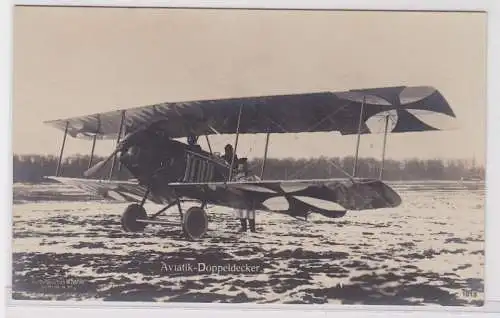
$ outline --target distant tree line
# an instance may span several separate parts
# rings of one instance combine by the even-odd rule
[[[473,165],[464,160],[446,160],[436,159],[426,160],[414,158],[405,160],[384,160],[383,179],[391,181],[402,180],[459,180],[464,177],[477,177],[484,179],[484,167]],[[346,176],[342,169],[352,175],[355,157],[349,156],[344,158],[337,157],[331,158],[323,157],[308,159],[296,159],[290,158],[280,159],[270,158],[266,161],[263,179],[306,179],[329,178],[341,178]],[[32,155],[13,155],[13,182],[43,182],[46,176],[54,176],[57,166],[58,158],[54,156]],[[82,177],[83,172],[89,167],[90,155],[74,155],[63,160],[61,167],[61,175],[67,177]],[[359,158],[357,168],[356,177],[378,178],[380,173],[381,161],[373,158]],[[127,169],[116,164],[113,178],[122,180],[132,178]],[[254,159],[248,161],[253,172],[260,176],[262,168],[263,159]],[[94,178],[108,178],[111,164],[107,166]],[[94,157],[93,164],[103,159],[102,157]]]

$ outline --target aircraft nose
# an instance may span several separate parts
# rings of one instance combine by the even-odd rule
[[[131,157],[136,157],[139,153],[139,147],[135,145],[130,146],[127,150],[126,153],[126,154]]]
[[[120,156],[120,160],[124,162],[127,162],[131,163],[132,162],[136,162],[138,159],[140,151],[140,148],[136,145],[132,145],[124,149],[123,149]]]

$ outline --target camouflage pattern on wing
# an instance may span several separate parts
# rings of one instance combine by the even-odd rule
[[[361,133],[382,133],[382,131],[371,131],[366,122],[373,118],[383,117],[390,112],[397,118],[390,132],[394,133],[439,130],[430,123],[424,122],[421,115],[426,112],[427,118],[435,118],[434,114],[440,114],[446,117],[455,117],[454,113],[441,93],[433,87],[423,86],[412,87],[398,86],[337,92],[321,92],[298,94],[236,98],[181,102],[169,102],[146,106],[44,122],[63,131],[67,130],[70,137],[91,139],[97,133],[99,139],[115,139],[119,131],[123,120],[125,133],[131,133],[155,123],[171,138],[186,137],[190,135],[231,134],[236,133],[236,125],[241,108],[239,132],[243,134],[266,133],[289,133],[337,131],[344,135],[358,133],[361,109],[363,108],[361,127]]]
[[[306,216],[310,213],[317,213],[330,217],[336,217],[338,213],[343,213],[347,210],[364,210],[396,207],[401,204],[401,198],[396,192],[380,180],[366,180],[332,179],[330,180],[264,181],[253,181],[218,183],[175,183],[168,185],[180,193],[192,197],[204,197],[207,201],[219,205],[229,206],[235,208],[251,209],[282,213],[294,216]]]

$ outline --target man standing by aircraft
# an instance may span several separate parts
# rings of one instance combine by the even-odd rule
[[[232,170],[236,165],[236,174],[234,177],[234,181],[251,181],[252,177],[249,174],[247,160],[246,158],[239,159],[235,153],[231,144],[226,144],[225,149],[224,147],[225,152],[222,157],[231,167]],[[251,209],[236,209],[235,212],[237,217],[240,221],[241,227],[239,232],[246,232],[249,226],[252,232],[256,232],[255,225],[255,210]]]
[[[237,167],[236,164],[238,162],[238,158],[237,156],[234,152],[233,148],[231,144],[226,144],[225,149],[224,147],[225,152],[221,159],[223,159],[230,165],[232,170],[236,167]],[[233,157],[234,155],[234,159]]]
[[[249,226],[251,232],[256,232],[255,223],[255,210],[250,208],[246,208],[244,209],[236,209],[236,216],[240,221],[241,227],[239,232],[246,232]],[[247,158],[241,158],[238,162],[237,169],[237,173],[235,177],[235,181],[254,181],[255,177],[250,176],[248,167]]]

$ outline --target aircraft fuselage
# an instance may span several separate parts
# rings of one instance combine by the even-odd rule
[[[150,187],[151,192],[164,195],[170,191],[168,184],[180,182],[185,183],[198,183],[221,182],[227,181],[229,174],[229,165],[222,159],[210,153],[203,150],[197,145],[189,145],[162,135],[161,132],[147,130],[136,135],[125,143],[119,157],[120,162],[129,170],[134,177],[138,179],[140,184]],[[178,194],[197,199],[209,193],[179,193]]]

